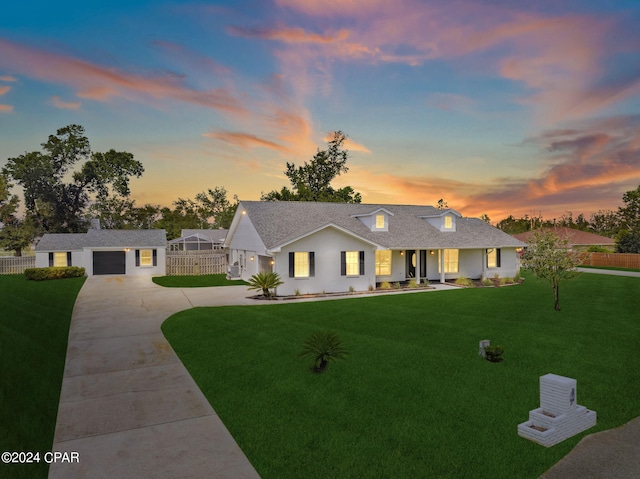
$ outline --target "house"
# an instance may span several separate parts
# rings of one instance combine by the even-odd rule
[[[248,280],[255,272],[270,271],[278,273],[284,284],[277,288],[277,294],[283,295],[325,292],[364,291],[382,282],[402,282],[410,279],[446,281],[454,278],[513,277],[520,270],[517,250],[525,244],[477,218],[465,218],[453,209],[440,210],[430,206],[389,205],[299,202],[271,202],[241,201],[223,245],[229,249],[230,276]]]
[[[77,266],[85,268],[87,276],[116,274],[127,275],[164,275],[166,268],[166,230],[119,230],[91,229],[86,233],[71,233],[45,234],[35,247],[36,259],[36,267],[61,266]]]
[[[220,228],[218,229],[182,229],[180,238],[169,241],[169,246],[171,251],[186,251],[219,250],[223,249],[224,240],[227,234],[228,230]]]
[[[607,237],[588,232],[566,227],[553,227],[549,229],[562,239],[567,238],[569,249],[573,251],[586,251],[591,247],[595,247],[607,249],[613,252],[615,249],[615,240]],[[534,235],[535,231],[530,231],[513,235],[517,239],[526,243]]]

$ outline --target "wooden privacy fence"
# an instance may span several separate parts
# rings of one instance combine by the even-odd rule
[[[167,252],[166,259],[166,274],[172,276],[187,275],[187,276],[215,274],[227,274],[227,256],[223,253],[211,253],[191,252]]]
[[[584,265],[588,266],[611,267],[617,267],[635,269],[640,269],[640,254],[626,253],[597,253],[587,253],[583,262]]]
[[[17,257],[13,256],[11,257],[0,257],[0,275],[23,274],[25,269],[35,267],[35,256],[27,256]]]

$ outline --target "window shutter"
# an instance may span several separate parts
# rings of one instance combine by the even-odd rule
[[[152,250],[153,260],[153,266],[157,266],[157,250],[155,249]]]
[[[53,252],[49,252],[49,267],[53,267],[54,263],[54,254]]]
[[[365,273],[365,253],[364,251],[360,251],[359,254],[359,273],[360,275],[364,275]]]
[[[295,271],[295,253],[293,252],[289,252],[289,277],[294,277]]]
[[[140,266],[140,250],[135,249],[135,266]]]
[[[341,254],[341,275],[344,276],[346,275],[346,253],[345,251],[341,251],[340,256]]]
[[[67,266],[71,266],[72,264],[72,256],[71,252],[67,252]]]
[[[313,252],[309,252],[309,276],[314,278],[315,274],[315,253]]]
[[[501,249],[497,248],[496,251],[496,265],[497,267],[501,267]]]

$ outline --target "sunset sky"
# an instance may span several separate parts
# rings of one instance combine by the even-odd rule
[[[0,9],[0,167],[10,158],[35,149],[59,128],[73,123],[84,126],[94,151],[126,150],[146,167],[143,177],[130,183],[137,206],[149,203],[166,206],[179,197],[192,197],[208,188],[223,186],[241,199],[256,200],[262,193],[288,185],[284,163],[309,161],[331,131],[342,130],[349,136],[349,171],[334,182],[337,187],[349,185],[362,194],[364,203],[435,204],[441,198],[465,216],[489,215],[494,223],[508,215],[541,214],[546,220],[570,211],[575,215],[620,207],[623,193],[640,184],[640,1],[548,0],[524,1],[325,0],[205,1],[121,0],[61,1],[5,2]]]

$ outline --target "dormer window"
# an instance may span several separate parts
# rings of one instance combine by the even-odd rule
[[[451,230],[453,227],[453,217],[450,215],[446,215],[444,218],[444,229],[449,230]]]
[[[389,225],[389,217],[394,214],[385,208],[379,208],[373,211],[353,215],[351,216],[357,218],[373,232],[384,232],[388,231]]]

